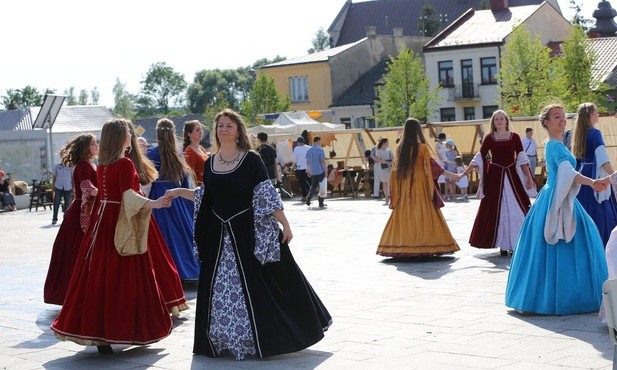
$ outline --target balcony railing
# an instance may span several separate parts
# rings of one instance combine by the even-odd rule
[[[448,101],[471,100],[477,100],[480,98],[479,89],[479,84],[464,84],[458,85],[458,84],[448,88],[449,93],[448,97]]]

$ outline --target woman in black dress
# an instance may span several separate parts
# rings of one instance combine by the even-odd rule
[[[198,287],[194,347],[193,352],[214,357],[229,352],[238,360],[248,355],[263,357],[298,351],[312,345],[322,339],[325,331],[331,323],[331,317],[293,259],[288,244],[293,236],[283,210],[282,201],[268,177],[266,169],[259,155],[251,150],[243,121],[238,113],[226,108],[215,116],[215,124],[217,153],[205,162],[204,184],[195,190],[179,188],[168,190],[166,196],[173,197],[181,196],[195,201],[195,225],[194,238],[196,250],[202,264]]]

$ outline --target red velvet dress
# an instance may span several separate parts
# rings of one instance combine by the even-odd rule
[[[74,200],[70,205],[66,212],[53,245],[50,263],[47,276],[44,287],[44,303],[62,305],[64,301],[66,293],[84,233],[80,226],[80,214],[82,201],[82,197],[87,195],[82,193],[81,185],[83,181],[90,181],[96,188],[97,184],[95,167],[87,160],[81,160],[76,163],[73,173],[73,187],[75,194]]]
[[[172,328],[172,324],[168,309],[158,284],[153,261],[156,257],[154,246],[149,243],[147,253],[130,256],[122,256],[117,253],[114,244],[115,229],[118,218],[122,194],[130,188],[136,191],[140,190],[139,179],[132,162],[127,158],[122,158],[110,165],[97,167],[97,174],[99,189],[99,203],[82,243],[76,264],[61,312],[51,327],[59,338],[71,340],[84,345],[99,345],[107,343],[146,344],[158,341],[169,335]]]
[[[488,134],[484,139],[480,151],[484,162],[483,187],[485,196],[481,201],[471,234],[469,242],[471,246],[478,248],[492,248],[499,247],[503,250],[512,250],[515,245],[497,245],[499,240],[509,239],[511,244],[515,244],[519,232],[524,218],[528,211],[530,206],[529,198],[516,172],[516,162],[518,154],[523,151],[521,139],[517,134],[512,132],[508,139],[498,140],[494,138],[493,134]],[[502,214],[503,208],[508,208],[511,214]],[[500,233],[510,234],[511,238],[504,238]],[[512,207],[501,207],[507,201]],[[490,160],[486,159],[490,151]]]

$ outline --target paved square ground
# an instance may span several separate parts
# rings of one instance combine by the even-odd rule
[[[504,293],[510,258],[499,256],[498,250],[480,250],[470,247],[467,242],[479,201],[448,202],[442,210],[462,250],[453,256],[393,261],[374,254],[390,211],[384,202],[362,198],[328,198],[326,210],[304,205],[297,199],[284,201],[294,236],[291,247],[296,260],[334,318],[334,323],[322,341],[301,352],[260,360],[235,361],[231,358],[214,359],[192,355],[192,345],[196,288],[192,285],[184,285],[191,309],[175,322],[175,327],[169,338],[145,347],[115,346],[115,355],[101,357],[94,348],[56,340],[49,327],[60,308],[42,302],[42,291],[53,242],[59,225],[51,226],[51,211],[29,212],[25,210],[0,214],[0,369],[218,369],[486,369],[612,369],[613,346],[605,328],[593,314],[568,316],[520,316],[504,307]]]

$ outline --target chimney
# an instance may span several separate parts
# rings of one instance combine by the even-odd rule
[[[393,28],[393,33],[394,37],[402,37],[403,35],[403,28],[399,27],[395,28]]]
[[[375,36],[376,34],[376,27],[374,26],[367,26],[366,29],[366,36],[368,37]]]
[[[508,0],[492,0],[490,1],[491,5],[491,10],[494,11],[505,10],[509,8]]]

